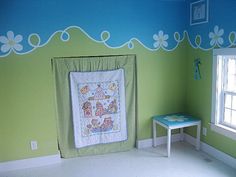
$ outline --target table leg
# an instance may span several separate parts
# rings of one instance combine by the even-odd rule
[[[184,140],[184,136],[183,131],[185,129],[181,128],[180,129],[180,133],[181,139],[179,140],[183,141]]]
[[[167,138],[167,156],[170,157],[171,141],[171,129],[168,129]]]
[[[156,147],[156,124],[154,120],[153,121],[153,147]]]
[[[197,132],[196,145],[196,149],[199,150],[200,148],[200,138],[201,126],[201,122],[199,122],[197,126]]]

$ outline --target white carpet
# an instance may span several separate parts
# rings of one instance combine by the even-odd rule
[[[136,149],[126,152],[107,154],[106,155],[90,156],[63,160],[61,164],[53,165],[44,167],[21,170],[13,171],[4,173],[0,173],[0,177],[236,177],[236,170],[211,157],[200,151],[196,151],[194,147],[183,142],[172,143],[171,155],[170,159],[166,157],[166,149],[165,145],[159,146],[156,148],[149,148],[140,150]]]

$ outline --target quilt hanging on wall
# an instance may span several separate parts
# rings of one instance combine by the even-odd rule
[[[92,145],[109,143],[123,141],[127,140],[126,110],[125,109],[125,94],[124,69],[119,69],[117,70],[108,71],[88,72],[70,72],[70,82],[71,90],[72,110],[73,116],[74,136],[75,144],[76,148],[80,148]]]

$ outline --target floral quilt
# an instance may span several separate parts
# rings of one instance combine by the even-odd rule
[[[113,142],[123,141],[127,139],[126,111],[125,110],[125,96],[124,73],[124,69],[119,69],[117,70],[108,71],[90,72],[71,72],[70,75],[71,97],[72,103],[73,123],[74,127],[74,136],[75,144],[76,148],[80,148],[96,144],[112,143]]]

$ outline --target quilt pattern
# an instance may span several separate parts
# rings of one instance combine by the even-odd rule
[[[73,118],[74,130],[75,144],[77,148],[83,147],[95,144],[116,142],[117,141],[122,141],[127,139],[126,119],[125,104],[124,71],[121,69],[117,70],[110,71],[90,72],[71,72],[70,75],[71,86],[72,106]]]
[[[119,84],[117,80],[112,82],[108,82],[90,83],[80,84],[78,85],[79,91],[79,106],[81,118],[81,126],[82,136],[90,136],[96,134],[108,132],[116,132],[120,131],[120,105],[119,88]]]

